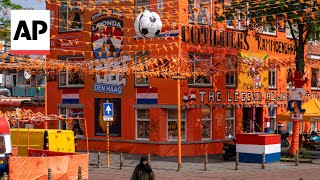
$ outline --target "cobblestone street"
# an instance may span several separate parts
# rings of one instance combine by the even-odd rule
[[[314,163],[313,164],[301,163],[298,167],[292,162],[284,162],[267,164],[266,169],[261,169],[261,164],[248,164],[240,163],[238,172],[234,170],[235,166],[235,162],[225,162],[217,155],[209,157],[208,171],[203,171],[204,167],[204,157],[182,157],[182,168],[180,172],[177,172],[177,157],[159,157],[151,156],[151,165],[156,175],[156,179],[198,179],[244,179],[279,179],[298,180],[301,178],[304,180],[320,180],[318,173],[320,164]],[[134,168],[139,162],[141,155],[123,154],[124,158],[124,166],[121,171],[119,168],[119,163],[120,157],[118,153],[111,153],[110,168],[106,168],[105,158],[105,154],[101,152],[101,158],[102,166],[97,169],[97,153],[90,153],[90,160],[89,179],[100,180],[100,179],[111,180],[126,180],[130,178]]]

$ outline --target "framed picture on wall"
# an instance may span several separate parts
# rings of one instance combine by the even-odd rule
[[[103,103],[110,102],[108,103],[113,103],[113,120],[110,124],[109,122],[109,130],[110,136],[121,137],[121,99],[119,98],[95,98],[95,135],[98,136],[106,136],[106,123],[107,122],[103,121]]]

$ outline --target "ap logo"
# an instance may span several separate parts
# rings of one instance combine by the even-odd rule
[[[11,13],[11,54],[20,55],[50,55],[50,10],[12,10]]]

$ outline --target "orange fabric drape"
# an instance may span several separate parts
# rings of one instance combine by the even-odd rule
[[[76,179],[78,178],[78,166],[81,166],[82,170],[82,174],[84,179],[88,179],[88,154],[81,154],[77,155],[62,156],[42,157],[10,157],[9,162],[9,168],[10,180],[31,180],[29,179],[48,180],[48,168],[52,169],[53,180]]]

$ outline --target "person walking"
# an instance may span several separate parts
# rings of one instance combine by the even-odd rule
[[[142,156],[140,162],[135,168],[133,174],[131,178],[131,180],[155,180],[155,175],[151,167],[148,162],[148,158],[146,156]]]

